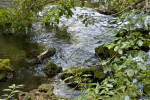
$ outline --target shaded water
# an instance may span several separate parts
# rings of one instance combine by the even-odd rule
[[[0,85],[0,90],[4,89],[2,88],[7,88],[9,85],[14,84],[23,84],[27,86],[23,89],[26,91],[30,91],[29,90],[37,87],[37,85],[41,84],[43,82],[48,81],[46,80],[48,79],[43,76],[39,76],[36,72],[36,66],[33,66],[25,61],[28,60],[26,59],[34,57],[31,55],[37,55],[44,50],[44,47],[36,43],[32,42],[31,43],[30,37],[32,36],[26,35],[15,35],[11,36],[7,35],[6,36],[1,34],[0,37],[0,59],[10,59],[11,61],[12,68],[15,72],[14,77],[10,79],[9,78],[6,82],[2,82]],[[1,91],[0,93],[1,95]]]

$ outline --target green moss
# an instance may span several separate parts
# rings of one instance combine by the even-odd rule
[[[0,71],[6,71],[4,72],[9,71],[11,70],[10,62],[10,59],[0,59]]]
[[[5,79],[6,73],[5,72],[1,72],[0,70],[0,79],[1,81],[4,77]]]
[[[47,96],[53,99],[54,100],[56,97],[57,98],[55,94],[53,92],[54,86],[50,84],[41,84],[43,85],[39,86],[38,91],[43,92],[45,92]],[[40,100],[41,100],[41,99],[40,98]],[[56,100],[57,100],[58,99],[56,99]]]
[[[48,62],[48,63],[45,68],[44,71],[48,77],[52,77],[56,75],[63,70],[62,69],[62,68],[57,66],[54,62]]]
[[[38,91],[43,92],[48,92],[49,90],[53,92],[54,87],[52,86],[54,85],[48,84],[41,84],[43,85],[39,86]]]
[[[0,80],[4,79],[6,76],[8,71],[13,71],[11,70],[10,59],[0,59]]]
[[[113,56],[114,52],[115,53],[113,49],[108,49],[107,47],[103,47],[103,45],[96,48],[95,49],[96,56],[97,54],[101,59],[105,59],[109,57]]]
[[[94,8],[98,8],[99,6],[99,4],[97,3],[93,3],[85,2],[84,6],[87,7]]]
[[[49,71],[57,70],[61,69],[53,62],[48,62],[48,63],[45,68]]]
[[[104,73],[100,72],[95,72],[94,74],[94,78],[98,79],[99,80],[104,79],[106,75]]]
[[[144,87],[144,92],[148,95],[150,95],[150,84],[146,84]]]

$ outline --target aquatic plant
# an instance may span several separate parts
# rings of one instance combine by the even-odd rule
[[[20,92],[20,91],[17,89],[22,88],[25,86],[23,85],[18,85],[12,84],[11,87],[10,85],[8,89],[5,89],[2,91],[6,92],[10,92],[5,94],[1,96],[0,95],[0,100],[7,100],[11,99],[14,95]],[[1,98],[2,96],[3,98],[4,99]]]

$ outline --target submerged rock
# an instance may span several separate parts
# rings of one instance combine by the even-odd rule
[[[115,53],[113,49],[108,49],[107,47],[103,47],[103,46],[103,45],[96,48],[95,49],[95,54],[99,56],[102,60],[113,56],[114,52]]]
[[[0,81],[1,81],[8,78],[12,78],[13,76],[13,72],[15,72],[11,69],[10,60],[11,59],[0,59]]]
[[[106,76],[107,75],[103,73],[103,68],[100,66],[96,66],[98,67],[84,68],[72,67],[66,70],[62,73],[61,78],[62,79],[67,83],[69,83],[68,85],[72,87],[76,87],[78,88],[83,87],[80,85],[86,84],[86,88],[88,85],[88,83],[95,82],[99,81],[100,83]]]
[[[60,98],[56,96],[53,92],[54,86],[50,84],[42,84],[41,87],[40,85],[38,89],[35,89],[29,92],[30,93],[26,92],[20,92],[18,95],[19,100],[67,100],[67,98]]]
[[[62,71],[62,68],[57,66],[54,62],[48,62],[48,63],[44,69],[45,70],[43,70],[48,77],[52,77],[56,75]]]

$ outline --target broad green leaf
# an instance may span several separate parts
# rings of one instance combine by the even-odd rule
[[[130,100],[129,96],[127,95],[126,95],[124,100]]]
[[[106,84],[107,87],[112,87],[114,86],[110,84]]]
[[[146,70],[146,66],[142,64],[137,65],[139,66],[141,70]]]
[[[17,93],[21,91],[18,90],[16,90],[11,93]]]
[[[117,45],[114,49],[114,51],[118,51],[119,47]]]
[[[143,44],[143,43],[140,39],[138,42],[139,47],[140,46],[144,45]]]
[[[120,48],[119,50],[119,54],[123,54],[123,52]]]
[[[10,89],[5,89],[2,91],[13,91]]]
[[[1,95],[4,96],[10,96],[7,94],[3,94],[5,95]]]
[[[9,88],[15,88],[13,86],[9,86]]]
[[[130,78],[131,77],[134,75],[134,71],[131,69],[130,68],[127,72],[127,74]]]
[[[111,95],[114,95],[114,92],[111,91],[107,94]]]
[[[73,76],[72,76],[65,78],[64,81],[68,80],[73,78]]]
[[[71,89],[66,93],[69,93],[75,89],[76,88],[73,88]]]

